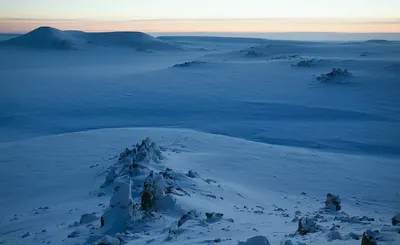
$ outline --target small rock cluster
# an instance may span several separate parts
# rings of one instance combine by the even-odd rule
[[[332,68],[334,69],[330,72],[325,74],[321,74],[320,76],[316,77],[316,81],[317,80],[321,82],[329,82],[336,78],[341,77],[347,77],[353,75],[346,69],[343,70],[339,68]]]
[[[308,60],[302,60],[296,63],[294,66],[301,67],[310,67],[314,65],[316,61],[316,59],[310,59]]]
[[[185,62],[180,64],[176,64],[172,67],[175,68],[181,68],[190,67],[196,65],[204,64],[206,63],[205,61],[195,60],[193,61]]]

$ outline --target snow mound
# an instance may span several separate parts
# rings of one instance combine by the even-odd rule
[[[114,189],[114,193],[110,200],[110,205],[101,218],[101,226],[106,234],[113,234],[118,232],[122,232],[126,230],[128,223],[132,218],[134,214],[134,208],[133,201],[131,195],[132,184],[130,178],[126,176],[115,180]]]
[[[78,44],[76,38],[73,36],[60,30],[50,27],[40,27],[28,33],[3,42],[3,44],[15,46],[27,47],[31,48],[50,49],[74,49],[78,48]]]
[[[71,34],[80,39],[85,40],[85,42],[91,46],[111,47],[133,48],[140,51],[151,50],[179,50],[180,48],[167,42],[154,37],[148,34],[141,32],[109,32],[89,33],[77,31],[65,31],[65,33]]]
[[[380,44],[391,44],[392,42],[387,40],[381,39],[371,39],[373,40],[369,40],[365,41],[365,43],[369,43]]]
[[[28,33],[9,40],[1,42],[0,44],[20,47],[40,49],[60,49],[64,50],[73,49],[79,49],[99,47],[133,48],[140,51],[147,50],[180,50],[180,48],[167,42],[154,37],[145,33],[139,32],[108,32],[90,33],[79,31],[64,31],[50,27],[40,27]]]
[[[250,238],[245,242],[239,242],[238,245],[270,245],[269,241],[268,240],[265,236],[255,236],[251,238]]]
[[[339,68],[332,68],[334,69],[330,72],[325,74],[321,74],[320,76],[316,77],[317,80],[321,82],[335,82],[340,83],[341,81],[336,79],[346,77],[353,75],[346,69],[343,70]]]

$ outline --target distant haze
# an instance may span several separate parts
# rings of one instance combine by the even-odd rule
[[[400,1],[396,0],[334,0],[282,0],[278,1],[260,0],[203,0],[199,1],[187,0],[175,0],[171,1],[159,0],[121,0],[117,1],[107,0],[70,0],[66,1],[58,0],[1,0],[0,5],[0,32],[27,32],[39,26],[50,26],[60,29],[77,29],[87,31],[129,31],[160,32],[310,32],[329,32],[372,33],[380,32],[389,33],[400,33]]]

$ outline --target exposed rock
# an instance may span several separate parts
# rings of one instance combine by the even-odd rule
[[[166,189],[165,184],[164,177],[160,174],[156,174],[152,171],[146,179],[144,183],[144,186],[141,198],[141,206],[143,210],[148,211],[155,208],[157,200],[160,200],[165,194]]]
[[[298,223],[298,231],[300,235],[305,235],[309,233],[313,233],[317,231],[318,229],[318,227],[314,220],[312,218],[304,217],[300,219]]]
[[[81,233],[80,231],[73,231],[72,233],[68,234],[69,235],[66,237],[71,238],[79,237]]]
[[[224,214],[220,213],[216,213],[212,212],[213,213],[207,212],[205,214],[207,218],[206,220],[208,223],[212,223],[217,222],[221,220]]]
[[[297,62],[295,66],[302,67],[310,67],[315,64],[316,60],[314,59],[311,59],[307,60],[302,60],[298,62]]]
[[[217,238],[212,241],[215,243],[220,243],[222,241],[221,238]]]
[[[329,82],[336,78],[341,77],[345,77],[353,75],[346,69],[343,70],[339,68],[332,68],[334,69],[330,72],[325,74],[322,74],[316,78],[318,81],[325,82]]]
[[[327,196],[327,198],[325,202],[325,207],[327,210],[334,211],[340,211],[341,209],[341,201],[338,195],[333,195],[335,194],[328,193]]]
[[[199,174],[198,173],[191,170],[190,169],[186,175],[187,176],[191,178],[198,178],[199,176]]]
[[[369,230],[367,230],[367,231],[363,233],[361,244],[362,245],[377,245],[376,238],[378,232]]]
[[[83,214],[80,219],[80,223],[79,221],[80,224],[85,224],[90,223],[98,219],[97,218],[94,214]]]
[[[203,64],[207,63],[205,61],[193,60],[195,61],[185,62],[180,64],[176,64],[172,67],[175,68],[179,68],[190,67],[196,65]]]
[[[183,215],[180,219],[177,224],[178,226],[179,227],[183,225],[186,221],[195,219],[199,216],[194,212],[196,211],[189,211],[188,213]]]
[[[239,242],[238,245],[270,245],[269,241],[268,240],[265,236],[255,236],[253,237],[246,240],[248,241],[244,242]]]
[[[392,216],[392,225],[400,225],[400,213],[396,214],[393,218]]]
[[[26,233],[22,235],[22,238],[25,238],[31,236],[31,233],[30,232],[26,232]]]

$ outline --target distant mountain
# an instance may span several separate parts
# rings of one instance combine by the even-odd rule
[[[62,31],[58,29],[50,27],[40,27],[26,34],[1,42],[0,44],[5,45],[29,48],[42,49],[60,49],[64,50],[73,49],[80,49],[102,47],[109,47],[132,48],[139,50],[176,50],[180,49],[179,47],[171,44],[166,41],[161,40],[150,35],[140,32],[113,32],[91,33],[80,31]]]

